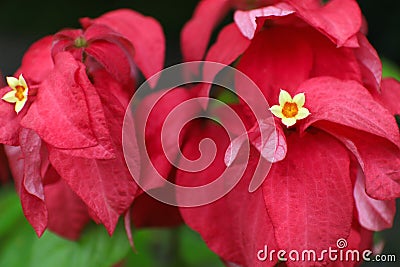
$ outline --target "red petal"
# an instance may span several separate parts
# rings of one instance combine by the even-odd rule
[[[362,82],[362,73],[360,69],[360,63],[355,54],[354,48],[342,47],[339,48],[327,38],[314,30],[305,33],[305,37],[308,40],[314,55],[313,69],[310,77],[331,76],[339,79],[348,80],[353,80]]]
[[[234,19],[236,24],[240,30],[241,33],[249,39],[253,39],[257,26],[256,19],[259,17],[267,18],[272,17],[283,17],[291,14],[295,12],[293,8],[285,3],[278,3],[278,4],[257,9],[253,9],[248,11],[236,11],[234,15]]]
[[[48,214],[45,202],[41,172],[41,167],[44,161],[41,157],[41,149],[42,143],[39,136],[32,131],[31,130],[23,129],[20,135],[21,148],[17,147],[9,147],[7,152],[17,191],[20,197],[24,215],[32,226],[39,237],[41,236],[47,227],[48,219]]]
[[[373,199],[366,194],[365,183],[365,177],[363,171],[359,170],[357,174],[357,179],[355,184],[354,193],[354,197],[356,206],[358,211],[360,224],[365,228],[372,231],[381,231],[392,227],[395,214],[396,210],[396,205],[395,200],[386,201]]]
[[[384,200],[391,200],[400,197],[400,149],[387,140],[375,136],[367,133],[358,131],[333,124],[319,122],[315,126],[330,133],[340,140],[355,156],[364,172],[366,179],[366,190],[369,195],[374,198]]]
[[[137,187],[125,163],[124,156],[122,150],[122,127],[125,111],[125,107],[121,105],[118,99],[114,96],[107,83],[102,83],[100,78],[109,77],[109,76],[94,75],[94,84],[102,102],[107,127],[112,140],[116,158],[107,160],[87,159],[68,155],[57,149],[51,149],[49,155],[51,163],[68,185],[85,203],[94,215],[94,219],[98,219],[103,223],[110,234],[114,231],[119,216],[126,212],[133,200],[136,193]]]
[[[25,188],[22,188],[19,194],[21,201],[22,208],[25,216],[34,229],[38,237],[41,237],[47,227],[48,221],[48,214],[46,206],[44,201],[40,200],[34,196],[27,192]]]
[[[253,132],[253,134],[250,134],[252,143],[264,158],[273,163],[283,160],[285,158],[287,150],[286,138],[280,125],[276,125],[271,121],[260,121],[260,128],[256,127],[256,131]],[[262,137],[267,137],[267,140],[261,140]],[[271,129],[274,131],[271,133]],[[263,133],[261,136],[261,131]]]
[[[20,135],[21,151],[24,158],[24,178],[23,185],[27,192],[39,199],[44,200],[44,194],[42,181],[41,170],[41,164],[48,160],[46,159],[41,159],[41,148],[42,142],[40,138],[37,134],[32,131],[27,129],[23,129]]]
[[[63,182],[53,168],[46,175],[57,176],[50,178],[46,177],[46,179],[56,179],[59,181],[45,186],[46,205],[49,213],[49,222],[48,226],[50,230],[66,238],[74,240],[78,239],[83,228],[89,221],[90,218],[88,214],[87,208],[74,192]]]
[[[105,159],[110,159],[115,158],[115,153],[107,123],[102,102],[98,94],[97,90],[89,80],[85,69],[81,68],[76,72],[76,81],[79,86],[84,89],[85,98],[88,108],[91,128],[95,136],[98,143],[96,146],[86,148],[68,149],[63,150],[63,152],[70,155],[88,158]],[[96,82],[98,78],[102,80],[107,79],[110,81],[103,83],[110,92],[115,88],[111,84],[111,76],[99,72],[92,74],[92,77]],[[110,98],[109,104],[113,103]]]
[[[351,245],[351,240],[352,236],[358,235],[360,237],[356,238],[359,240],[358,244],[355,244],[354,247],[361,251],[367,250],[371,250],[374,242],[373,241],[374,232],[366,229],[361,226],[356,220],[357,219],[353,218],[353,223],[352,228],[349,239]]]
[[[54,50],[54,46],[57,46],[57,42],[62,40],[66,40],[70,41],[70,44],[73,45],[75,40],[80,37],[83,37],[83,31],[80,29],[65,29],[60,31],[54,35],[53,48]],[[61,52],[65,50],[66,48],[65,46],[64,48],[58,49],[56,49],[56,52]]]
[[[22,126],[33,130],[39,134],[46,142],[56,147],[66,149],[83,148],[97,145],[97,141],[91,129],[88,106],[86,100],[84,90],[76,81],[76,76],[79,69],[86,69],[83,65],[79,63],[67,52],[56,54],[55,61],[55,68],[47,78],[41,84],[36,98],[29,110],[21,122]]]
[[[231,104],[227,106],[220,107],[212,111],[218,119],[221,121],[221,125],[230,125],[232,122],[232,115],[230,112],[231,109],[239,117],[240,121],[244,126],[247,131],[253,128],[257,120],[256,120],[254,112],[249,106],[248,103],[241,102],[236,104]],[[233,127],[230,127],[229,132],[233,135],[238,136],[244,133],[242,132],[240,125],[235,125],[234,123]],[[257,102],[252,102],[255,103]]]
[[[203,59],[206,50],[212,33],[214,29],[225,16],[228,12],[231,6],[228,0],[204,0],[200,1],[191,19],[184,27],[181,34],[181,45],[184,61],[197,61]]]
[[[95,214],[105,226],[109,233],[112,234],[118,221],[119,216],[125,212],[132,202],[136,191],[136,187],[130,174],[124,163],[125,162],[121,151],[115,160],[105,160],[87,159],[69,156],[55,149],[50,149],[50,160],[53,166],[68,185],[85,203]]]
[[[357,46],[357,40],[353,38],[361,28],[362,20],[361,12],[356,1],[352,0],[335,0],[329,1],[326,5],[318,7],[310,7],[308,1],[287,0],[296,10],[298,16],[327,36],[339,46]]]
[[[126,86],[130,89],[135,86],[136,76],[135,70],[136,70],[135,64],[133,60],[135,53],[134,49],[131,43],[126,39],[124,37],[105,26],[95,24],[86,29],[85,34],[85,38],[87,38],[89,44],[85,51],[97,61],[118,81]]]
[[[142,101],[135,114],[136,123],[138,131],[138,141],[142,151],[149,154],[139,155],[142,160],[142,181],[147,184],[145,189],[161,186],[158,182],[154,183],[155,181],[154,176],[158,175],[168,180],[171,171],[173,167],[172,163],[176,163],[179,151],[179,146],[183,143],[179,136],[185,136],[185,128],[181,131],[187,120],[196,117],[201,110],[200,104],[195,102],[186,107],[183,112],[176,112],[173,117],[168,117],[176,107],[192,99],[191,91],[181,88],[177,88],[169,91],[162,91],[150,95]],[[167,118],[171,119],[166,123]],[[157,170],[158,174],[153,173]],[[162,131],[165,135],[161,135]]]
[[[22,60],[22,64],[16,73],[22,73],[27,80],[33,83],[39,83],[46,79],[50,72],[53,68],[53,60],[51,56],[51,50],[53,42],[52,36],[47,36],[34,43],[28,50],[25,54]]]
[[[254,38],[246,51],[241,58],[237,68],[251,78],[260,88],[268,100],[276,102],[278,97],[280,88],[290,91],[297,87],[298,85],[309,77],[313,62],[313,53],[307,41],[299,30],[286,27],[272,27],[259,32]],[[241,91],[237,93],[241,96]]]
[[[222,29],[220,33],[216,42],[212,46],[209,50],[206,56],[205,61],[217,62],[223,64],[221,66],[213,64],[205,64],[203,72],[205,79],[210,81],[214,79],[218,72],[222,70],[225,65],[229,65],[235,61],[247,48],[250,44],[250,41],[243,36],[239,31],[236,25],[232,23]],[[201,89],[199,96],[209,97],[209,93],[211,88],[211,84],[205,83]],[[206,108],[208,103],[206,101],[202,108]]]
[[[82,61],[83,57],[83,49],[85,48],[79,48],[75,46],[75,40],[78,38],[83,38],[83,31],[80,29],[67,29],[59,32],[54,35],[53,39],[54,39],[51,52],[52,52],[52,56],[54,59],[56,55],[61,52],[67,51],[71,53],[76,60],[81,61]]]
[[[252,144],[267,161],[274,163],[282,160],[285,158],[287,150],[286,139],[281,126],[277,125],[270,121],[261,121],[258,126],[256,125],[246,133],[241,135],[233,140],[230,144],[226,152],[224,161],[227,166],[230,166],[236,158],[239,151],[245,141],[249,139]],[[266,140],[260,140],[263,136]]]
[[[380,91],[380,88],[382,76],[382,64],[380,60],[379,56],[376,51],[363,34],[359,33],[358,35],[358,39],[360,47],[355,50],[355,54],[360,64],[364,82],[368,88],[372,88],[375,91]]]
[[[24,160],[22,155],[21,148],[18,146],[10,146],[6,145],[4,148],[9,162],[11,164],[9,165],[12,175],[12,176],[15,181],[15,188],[18,193],[21,189],[21,184],[23,179],[24,173]]]
[[[295,133],[287,135],[288,151],[285,160],[274,164],[262,188],[268,212],[271,218],[279,248],[289,251],[293,249],[300,251],[312,249],[319,253],[324,249],[335,246],[338,238],[347,238],[350,233],[353,211],[352,186],[350,176],[350,161],[346,149],[333,138],[321,132],[305,133],[301,138]]]
[[[88,54],[98,61],[112,76],[123,84],[128,84],[128,86],[133,87],[133,82],[134,78],[131,74],[131,67],[127,58],[125,54],[120,47],[115,44],[100,40],[91,43],[89,47],[85,50]]]
[[[358,83],[353,81],[343,81],[330,77],[320,77],[305,81],[297,91],[306,93],[306,102],[305,106],[310,110],[311,114],[307,119],[306,123],[302,125],[302,130],[306,128],[317,121],[325,120],[347,126],[377,135],[387,139],[396,144],[400,144],[400,135],[394,117],[383,107],[375,101],[368,91],[368,90]]]
[[[350,234],[346,241],[347,241],[347,246],[343,250],[343,261],[338,260],[327,266],[342,267],[350,267],[359,266],[362,261],[363,261],[363,257],[362,253],[366,250],[371,250],[373,242],[373,236],[374,232],[367,230],[358,224],[357,218],[353,217],[353,223]],[[354,254],[354,261],[351,254],[347,254],[354,250],[358,250],[359,257],[357,260],[357,253]],[[346,255],[347,255],[348,259],[346,261]]]
[[[150,17],[144,16],[132,10],[126,9],[121,9],[109,12],[96,19],[91,20],[87,18],[81,20],[82,25],[86,28],[93,24],[105,25],[123,36],[131,42],[136,52],[134,59],[135,62],[146,78],[149,78],[153,75],[162,70],[164,64],[165,42],[163,31],[159,23],[154,19]]]
[[[399,114],[400,116],[400,82],[393,78],[387,78],[382,81],[382,85],[381,94],[377,94],[376,97],[393,115],[395,114]]]
[[[127,235],[129,243],[131,247],[134,251],[136,251],[133,239],[132,231],[131,220],[131,209],[129,208],[126,212],[124,216],[124,223],[125,231]]]
[[[2,114],[0,117],[0,143],[15,146],[19,145],[19,138],[20,124],[21,116],[17,115],[14,109],[14,105],[4,101],[0,99],[0,114]],[[11,90],[9,87],[5,87],[0,90],[0,96],[3,96]]]
[[[257,253],[267,245],[269,250],[276,249],[276,245],[272,226],[263,200],[262,191],[258,190],[250,194],[248,190],[252,172],[248,171],[237,185],[227,195],[220,199],[204,206],[193,208],[180,208],[181,213],[186,223],[192,228],[200,233],[202,237],[210,248],[226,261],[233,262],[243,266],[274,266],[276,263],[276,258],[271,261],[260,262],[257,258]],[[200,124],[192,125],[192,132],[190,141],[183,147],[183,155],[194,155],[198,154],[198,141],[204,138],[211,138],[216,142],[217,148],[217,155],[212,165],[204,171],[193,173],[186,172],[178,170],[176,175],[178,184],[188,186],[197,186],[201,184],[206,184],[213,181],[225,168],[224,161],[224,152],[229,142],[229,140],[221,127],[212,124],[208,124],[203,128]],[[258,154],[254,149],[251,154],[250,164],[254,162],[253,157],[258,159]]]
[[[232,23],[223,28],[218,36],[217,41],[212,45],[207,54],[205,60],[224,64],[229,65],[235,61],[247,48],[250,44],[250,40],[246,39],[239,31],[236,25]],[[211,77],[216,75],[216,73],[213,75],[207,72],[207,65],[205,65],[204,75],[207,77]]]

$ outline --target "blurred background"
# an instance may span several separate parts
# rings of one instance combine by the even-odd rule
[[[128,243],[122,226],[118,228],[114,237],[110,239],[102,227],[89,226],[80,242],[71,242],[60,238],[48,232],[39,241],[21,213],[19,200],[10,186],[0,186],[0,266],[14,267],[39,266],[109,266],[119,261],[119,266],[159,267],[202,267],[223,266],[218,257],[209,251],[199,235],[185,227],[168,230],[142,230],[135,233],[135,241],[137,253],[132,253]],[[179,38],[182,27],[191,16],[198,1],[194,0],[154,1],[126,0],[43,0],[39,1],[25,0],[0,0],[0,70],[5,75],[12,75],[20,64],[23,54],[32,43],[46,35],[52,34],[64,28],[79,28],[78,19],[82,17],[97,17],[105,12],[119,8],[130,8],[155,18],[162,24],[167,38],[167,52],[166,67],[180,62]],[[359,0],[359,4],[368,22],[368,38],[378,52],[384,62],[386,76],[396,76],[399,80],[400,52],[400,1],[386,0]],[[400,217],[398,212],[393,229],[376,234],[376,241],[385,243],[383,254],[396,254],[398,263],[369,263],[362,266],[400,266]]]
[[[24,52],[33,42],[46,35],[52,34],[64,28],[79,28],[78,19],[82,17],[96,17],[110,10],[123,7],[132,8],[146,15],[155,17],[163,26],[167,39],[167,66],[180,62],[179,41],[180,29],[191,16],[198,0],[162,0],[154,1],[126,0],[43,0],[39,1],[23,0],[0,0],[0,69],[6,75],[12,74],[19,65]],[[400,2],[389,0],[358,0],[369,25],[369,32],[368,36],[371,42],[381,56],[387,58],[400,65],[400,36],[399,32],[400,26]]]

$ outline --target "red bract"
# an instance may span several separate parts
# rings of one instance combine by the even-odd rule
[[[381,63],[377,54],[360,30],[362,21],[360,11],[355,1],[333,0],[324,5],[311,1],[285,1],[255,9],[235,12],[235,22],[222,29],[215,43],[205,55],[205,59],[227,64],[235,63],[238,69],[249,76],[258,86],[270,104],[280,106],[280,116],[290,116],[297,113],[299,105],[292,109],[283,105],[301,103],[311,114],[296,121],[294,126],[277,122],[278,132],[284,133],[282,148],[287,147],[287,153],[281,161],[275,163],[261,187],[255,193],[239,192],[247,187],[236,188],[224,199],[200,208],[181,209],[185,222],[201,233],[208,245],[226,260],[245,266],[273,266],[277,261],[262,263],[257,260],[257,252],[263,244],[288,251],[312,249],[319,252],[330,247],[336,248],[336,241],[341,238],[347,239],[351,246],[360,249],[365,248],[365,243],[359,240],[371,235],[369,231],[378,231],[391,226],[395,210],[393,200],[400,196],[400,136],[393,113],[393,102],[385,107],[378,100],[381,89]],[[196,60],[203,57],[203,47],[196,43],[195,29],[203,20],[208,26],[206,35],[212,33],[210,23],[223,14],[222,9],[215,9],[209,14],[205,11],[210,2],[203,1],[199,6],[192,20],[187,25],[182,34],[183,55],[190,55],[190,49],[198,50]],[[292,96],[301,93],[305,93],[305,101],[279,100],[282,88]],[[387,102],[389,93],[384,90],[386,86],[395,88],[394,81],[384,81],[381,102]],[[229,149],[238,151],[242,143],[233,141]],[[247,89],[237,84],[237,95],[242,95]],[[260,125],[250,115],[245,121]],[[288,262],[288,265],[301,265],[305,262]],[[267,161],[271,159],[263,155],[262,149],[255,147]],[[253,241],[256,247],[244,246]],[[258,133],[248,129],[250,136]],[[242,228],[242,220],[249,223]],[[210,75],[205,67],[204,74]],[[249,209],[253,209],[250,216]]]
[[[393,78],[387,78],[382,81],[382,92],[381,94],[377,94],[376,97],[392,114],[400,116],[400,108],[398,104],[400,100],[400,82],[396,80]]]
[[[361,14],[356,1],[337,0],[333,1],[324,6],[321,5],[321,1],[315,0],[300,1],[282,0],[256,0],[252,1],[236,0],[227,1],[227,0],[206,0],[200,2],[196,9],[192,19],[186,24],[182,32],[182,48],[185,61],[195,60],[199,60],[203,57],[213,31],[230,9],[235,8],[240,9],[235,14],[235,19],[245,36],[250,37],[254,36],[254,31],[256,27],[255,17],[270,16],[284,16],[296,12],[297,16],[301,18],[308,23],[332,39],[338,41],[340,46],[346,43],[350,46],[356,45],[355,35],[360,29],[362,22]],[[337,13],[337,8],[341,8],[344,12]]]
[[[250,1],[240,0],[201,0],[197,6],[192,18],[185,26],[182,31],[181,38],[182,53],[185,61],[193,61],[200,60],[203,58],[213,31],[231,9],[235,7],[245,10],[270,4],[278,1],[274,0],[254,0]]]
[[[156,190],[164,185],[163,181],[154,182],[154,177],[158,175],[165,179],[175,181],[175,168],[173,164],[178,164],[179,159],[178,155],[180,146],[186,141],[180,138],[176,144],[176,134],[180,132],[180,136],[186,136],[185,132],[191,132],[191,127],[185,127],[180,131],[184,122],[200,113],[201,109],[200,104],[192,105],[190,109],[186,109],[185,112],[178,113],[174,118],[174,122],[171,124],[164,125],[165,120],[172,110],[180,104],[193,98],[192,90],[188,90],[183,88],[176,88],[167,92],[162,91],[150,94],[140,104],[137,109],[135,116],[135,123],[138,129],[145,128],[145,132],[138,131],[137,138],[146,142],[138,142],[142,153],[137,158],[141,157],[141,174],[140,181],[144,184],[147,189],[154,189]],[[133,222],[137,227],[144,226],[161,226],[177,224],[183,222],[177,208],[160,202],[143,193],[134,204],[132,208],[132,216]],[[160,137],[163,130],[167,135],[164,140]],[[169,162],[170,158],[174,162]],[[145,216],[140,216],[140,214],[145,214]],[[169,160],[166,155],[170,156]]]
[[[248,193],[248,188],[252,175],[252,168],[258,159],[259,155],[253,148],[250,155],[249,165],[247,170],[239,182],[232,191],[222,198],[211,204],[205,206],[194,208],[180,208],[181,213],[184,220],[188,225],[201,234],[207,245],[223,259],[244,266],[265,266],[264,263],[257,261],[257,251],[264,248],[266,244],[270,250],[275,250],[278,248],[275,240],[273,228],[263,201],[262,200],[262,191],[258,190],[252,194]],[[197,186],[211,182],[215,179],[225,170],[224,159],[224,152],[227,148],[229,144],[229,140],[223,129],[215,124],[209,122],[193,126],[192,140],[183,148],[183,154],[192,159],[198,157],[198,146],[200,141],[205,138],[212,138],[215,142],[217,146],[217,154],[211,166],[206,170],[196,173],[191,173],[178,170],[176,175],[177,183],[187,186]]]
[[[122,149],[122,127],[125,110],[134,91],[137,77],[137,67],[147,78],[162,69],[164,57],[164,37],[160,25],[153,19],[129,10],[115,10],[95,19],[82,18],[83,29],[73,30],[64,30],[54,35],[41,39],[28,50],[23,59],[21,67],[16,74],[23,73],[29,88],[28,101],[18,115],[13,110],[13,106],[4,101],[0,102],[2,116],[0,124],[0,143],[20,147],[16,150],[10,146],[9,151],[13,172],[25,215],[39,236],[48,227],[56,232],[69,238],[77,238],[81,230],[90,217],[97,222],[104,224],[111,235],[119,218],[130,207],[137,192],[137,187],[125,164]],[[8,86],[0,90],[2,95],[11,90]],[[151,54],[151,60],[145,60]]]
[[[10,173],[8,165],[8,163],[6,155],[4,151],[4,148],[1,144],[0,149],[0,183],[6,183],[10,178]]]

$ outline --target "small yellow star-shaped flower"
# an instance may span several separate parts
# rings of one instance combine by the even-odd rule
[[[270,110],[274,115],[282,120],[282,123],[288,127],[292,126],[297,122],[295,121],[303,119],[311,115],[308,109],[303,107],[305,103],[305,94],[303,93],[296,94],[292,99],[291,95],[286,91],[281,89],[279,96],[279,105],[275,105],[270,108]]]
[[[22,74],[21,74],[18,79],[14,77],[6,77],[8,85],[12,90],[4,95],[1,99],[9,103],[15,103],[15,112],[18,114],[23,108],[27,101],[28,97],[28,93],[29,89],[25,80]]]

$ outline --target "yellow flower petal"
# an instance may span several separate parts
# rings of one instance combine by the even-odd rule
[[[8,92],[1,98],[5,101],[11,103],[15,103],[15,107],[14,108],[17,114],[22,110],[26,103],[28,98],[28,93],[29,91],[27,83],[22,74],[20,74],[18,79],[14,77],[6,77],[8,85],[12,88],[12,91]]]
[[[305,118],[309,116],[310,114],[309,110],[308,109],[303,107],[304,108],[300,108],[297,115],[296,114],[295,119],[300,120]]]
[[[14,77],[6,77],[7,82],[8,86],[14,90],[17,88],[15,87],[19,85],[19,80]]]
[[[28,88],[28,86],[22,74],[20,74],[19,79],[19,84],[25,88]]]
[[[2,101],[3,100],[9,103],[15,103],[19,100],[15,97],[15,91],[11,91],[7,93],[2,97]]]
[[[293,98],[293,103],[294,101],[297,105],[299,109],[303,107],[305,102],[305,94],[303,93],[298,93],[300,94],[296,94]]]
[[[272,114],[279,118],[283,118],[284,117],[282,113],[282,107],[278,105],[275,105],[271,107],[270,110]]]
[[[282,89],[281,90],[279,96],[279,102],[280,106],[282,106],[287,102],[292,102],[293,100],[292,98],[288,92]]]
[[[22,110],[27,100],[27,98],[25,98],[21,101],[17,101],[15,105],[15,110],[17,114]]]
[[[283,117],[282,119],[282,123],[288,127],[289,127],[295,124],[296,122],[296,118],[292,117],[293,118],[289,118]]]

